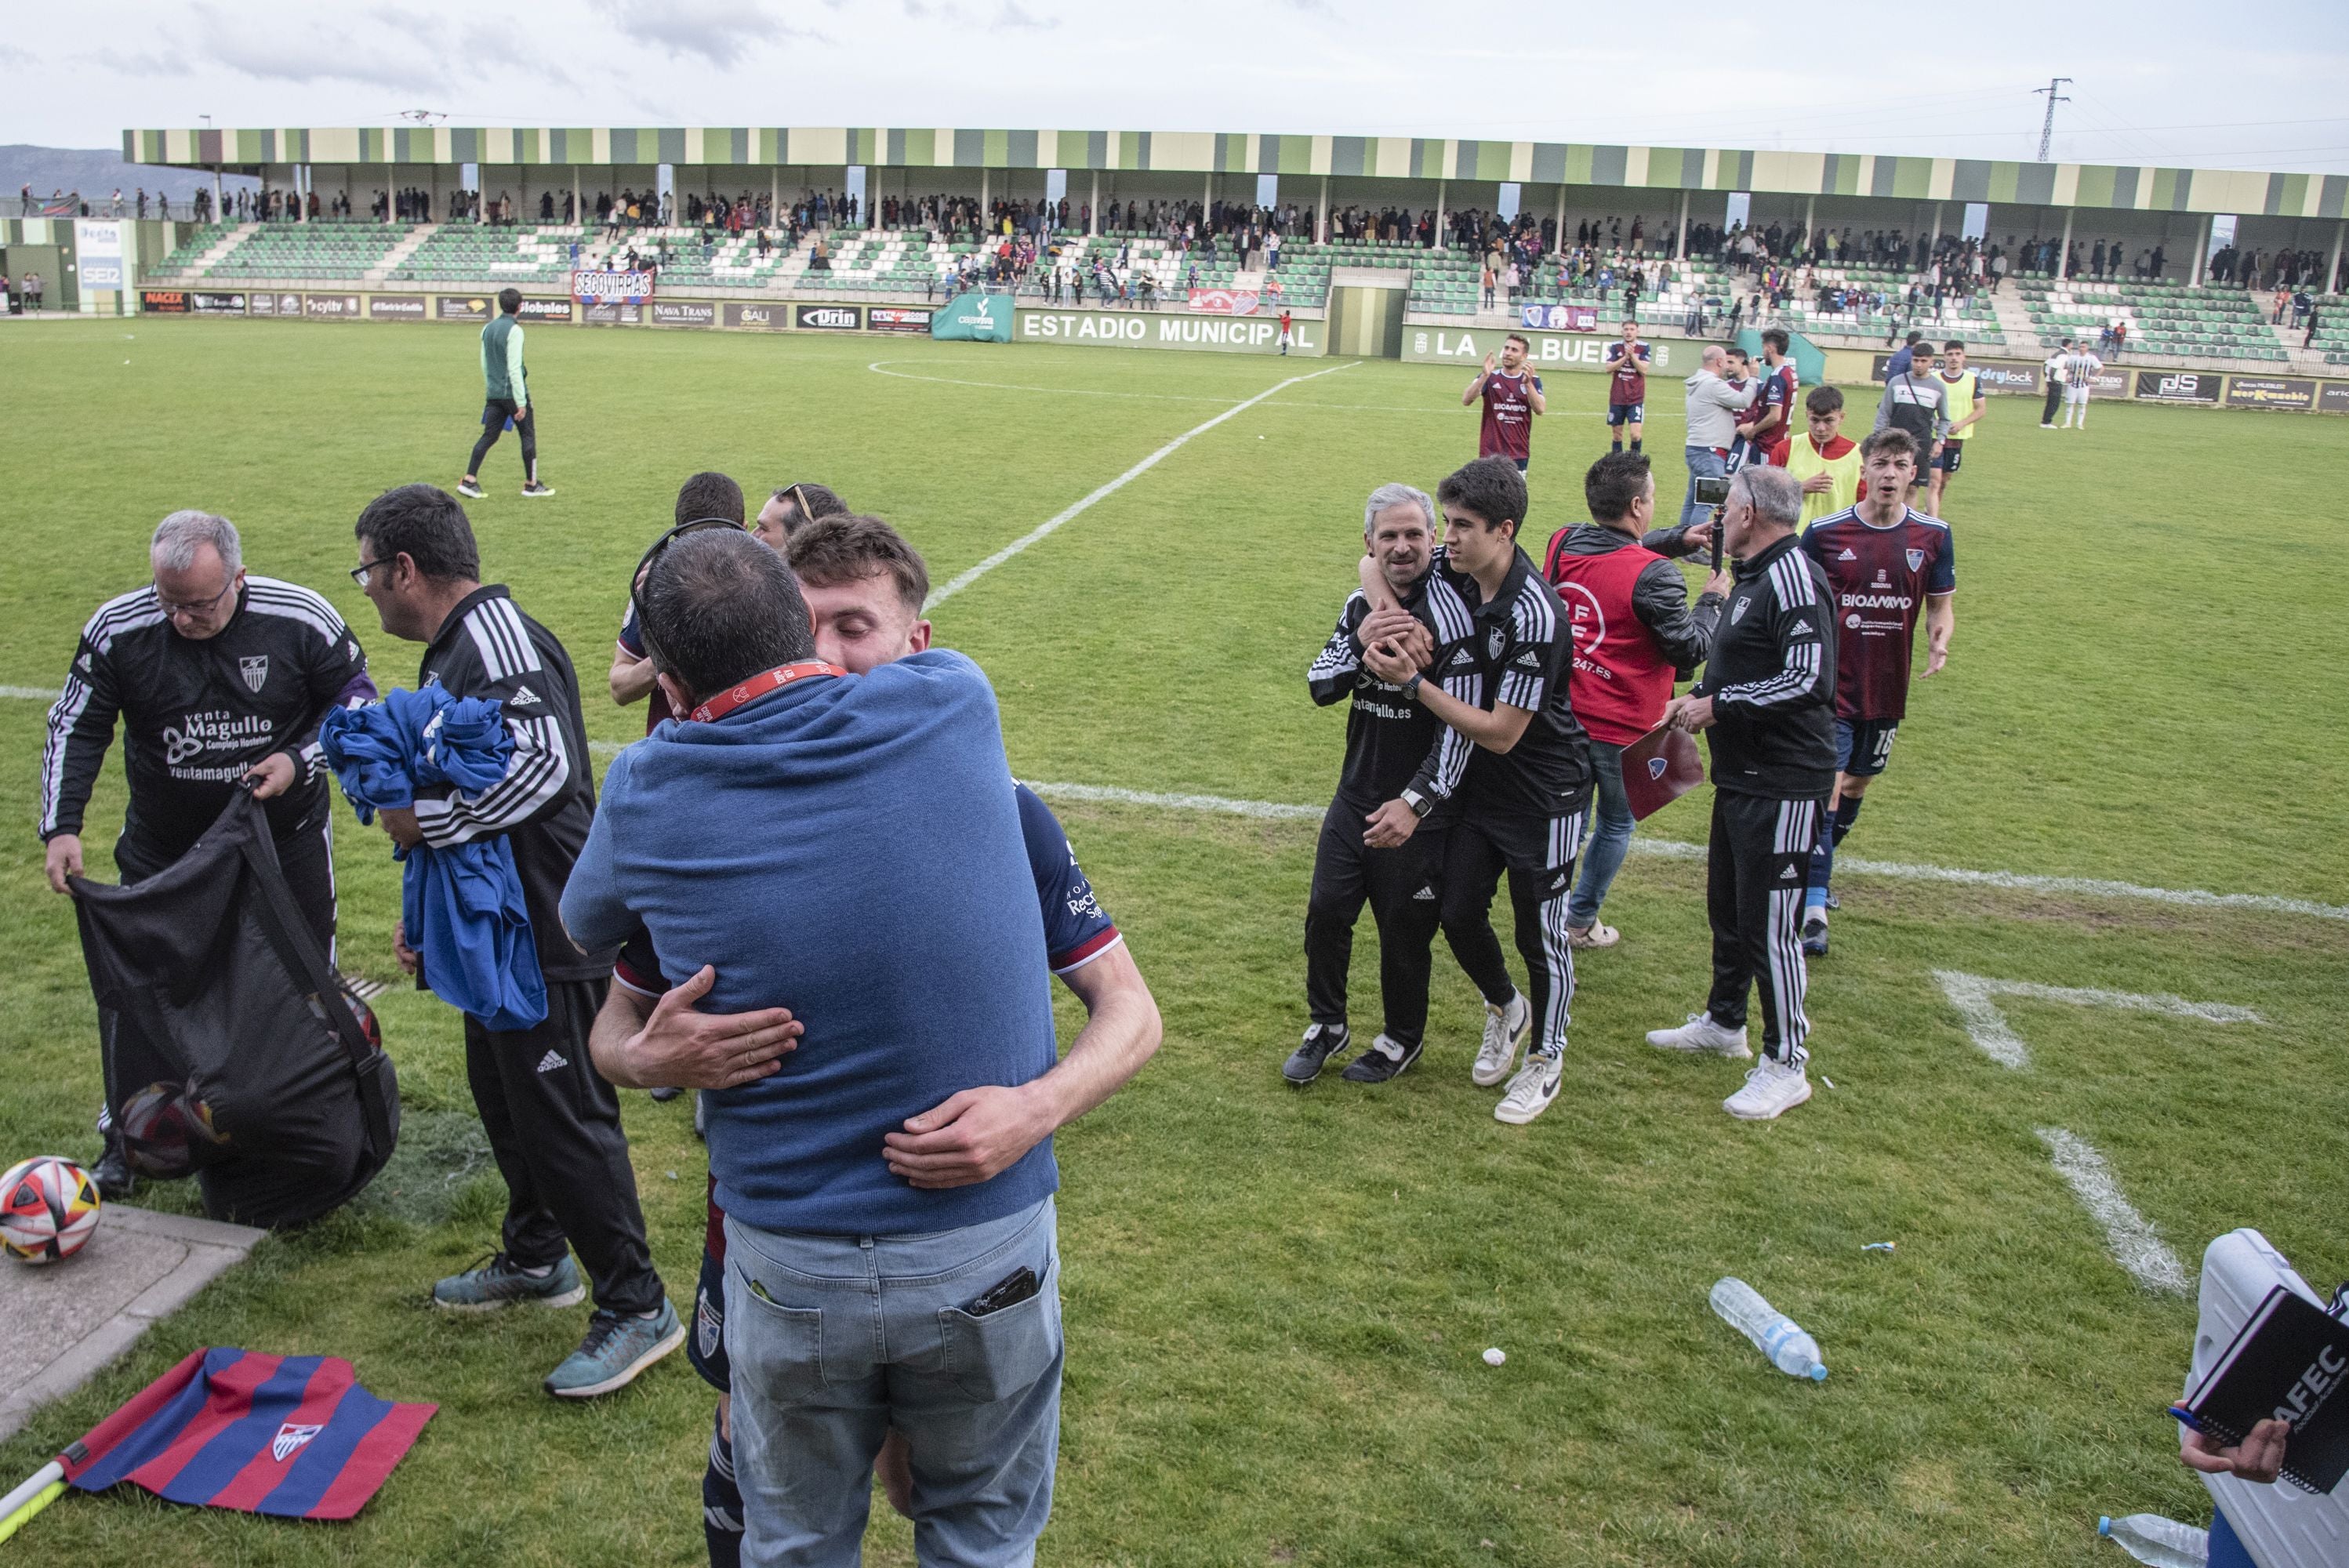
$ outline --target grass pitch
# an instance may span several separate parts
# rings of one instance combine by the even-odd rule
[[[2043,1128],[2085,1139],[2189,1273],[2211,1235],[2256,1223],[2320,1286],[2349,1274],[2341,1215],[2349,1115],[2333,1021],[2349,978],[2349,922],[2287,912],[1846,875],[1834,956],[1813,973],[1816,1098],[1778,1124],[1742,1126],[1718,1110],[1735,1069],[1661,1057],[1639,1037],[1700,1005],[1707,969],[1700,861],[1635,855],[1609,905],[1625,944],[1581,965],[1568,1093],[1532,1128],[1501,1128],[1466,1074],[1481,1013],[1441,949],[1429,1054],[1393,1087],[1283,1088],[1276,1068],[1303,1025],[1299,934],[1315,825],[1122,804],[1060,808],[1167,1016],[1166,1046],[1141,1078],[1061,1140],[1070,1356],[1057,1508],[1040,1553],[1049,1563],[2092,1563],[2097,1513],[2207,1511],[2158,1410],[2182,1381],[2193,1305],[2136,1284],[2049,1161]],[[531,336],[554,502],[523,504],[512,440],[492,454],[473,516],[486,569],[572,648],[599,739],[626,742],[642,723],[600,696],[627,572],[693,469],[722,468],[748,489],[819,479],[905,529],[943,583],[1238,401],[1319,370],[1197,438],[939,607],[937,633],[993,675],[1015,769],[1028,779],[1319,806],[1337,773],[1343,712],[1312,708],[1301,679],[1350,582],[1361,496],[1384,479],[1433,483],[1475,450],[1463,369],[1021,346],[550,330]],[[2035,401],[1998,399],[1950,499],[1961,590],[1951,666],[1917,688],[1895,758],[1847,851],[1869,859],[2342,903],[2345,699],[2316,598],[2349,560],[2327,513],[2344,431],[2316,418],[2097,404],[2086,434],[2040,432]],[[64,1499],[16,1539],[26,1563],[693,1563],[710,1396],[678,1358],[590,1408],[557,1405],[535,1385],[577,1338],[581,1311],[450,1322],[423,1305],[426,1284],[492,1244],[502,1192],[475,1161],[455,1016],[404,990],[378,1001],[417,1137],[365,1202],[307,1233],[271,1240],[104,1377],[0,1449],[8,1482],[196,1345],[348,1355],[381,1397],[440,1401],[442,1412],[362,1520],[310,1528],[117,1497]],[[470,329],[140,321],[10,326],[0,685],[52,689],[91,608],[145,578],[144,539],[163,512],[199,504],[237,521],[254,569],[316,586],[352,618],[383,685],[412,683],[419,649],[386,638],[349,580],[352,518],[388,484],[458,477],[479,401]],[[20,830],[1,841],[0,1154],[95,1152],[96,1031],[69,908],[42,886],[33,818],[44,704],[0,700],[0,779]],[[686,1108],[625,1097],[657,1264],[682,1300],[698,1252],[703,1166]],[[1977,1051],[1932,972],[2237,1004],[2262,1021],[2224,1026],[2023,996],[1999,1003],[2033,1061],[2012,1070]],[[1579,516],[1579,471],[1604,445],[1599,378],[1560,375],[1536,434],[1529,544]],[[1782,1377],[1706,1310],[1706,1288],[1740,1274],[1818,1336],[1834,1375],[1817,1388]],[[344,964],[388,978],[398,884],[384,840],[341,819]],[[111,763],[86,840],[100,877],[123,796]],[[1356,963],[1356,1025],[1376,1020],[1374,934],[1364,922]],[[1643,826],[1644,839],[1701,839],[1701,794]],[[1678,501],[1679,419],[1650,424],[1667,502]],[[871,1559],[910,1563],[910,1530],[882,1511]]]

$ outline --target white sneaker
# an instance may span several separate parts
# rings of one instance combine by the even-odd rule
[[[1620,941],[1619,930],[1595,920],[1589,927],[1578,929],[1569,926],[1568,931],[1569,944],[1574,949],[1600,949],[1612,947]]]
[[[1563,1081],[1563,1055],[1545,1056],[1537,1053],[1529,1056],[1525,1065],[1516,1075],[1494,1113],[1497,1120],[1513,1126],[1529,1123],[1548,1108],[1557,1096]]]
[[[1713,1053],[1739,1060],[1752,1057],[1745,1029],[1729,1030],[1713,1020],[1707,1011],[1691,1015],[1685,1024],[1676,1028],[1649,1031],[1646,1037],[1649,1044],[1659,1048],[1692,1053]]]
[[[1506,1010],[1485,1003],[1487,1016],[1481,1045],[1472,1070],[1472,1082],[1480,1087],[1493,1087],[1510,1076],[1518,1050],[1530,1033],[1530,1004],[1521,992],[1516,992]]]
[[[1766,1057],[1747,1072],[1744,1087],[1723,1101],[1723,1108],[1737,1119],[1753,1120],[1772,1119],[1811,1098],[1812,1090],[1802,1065],[1784,1066]]]

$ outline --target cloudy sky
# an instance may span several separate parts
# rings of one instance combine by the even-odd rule
[[[2349,118],[2340,88],[2349,54],[2341,0],[2282,0],[2245,12],[2170,0],[2062,6],[2037,0],[1831,5],[1821,26],[1799,5],[1718,5],[1728,19],[1706,23],[1701,7],[1580,3],[1464,6],[1387,0],[1195,0],[1145,5],[1058,0],[527,0],[507,8],[443,0],[356,6],[275,0],[112,0],[100,13],[46,5],[17,14],[0,38],[0,141],[88,148],[116,145],[124,126],[384,124],[416,108],[471,124],[910,125],[1366,133],[2033,158],[2044,101],[2030,90],[2057,74],[2076,77],[2057,113],[2053,156],[2071,160],[2349,171]]]

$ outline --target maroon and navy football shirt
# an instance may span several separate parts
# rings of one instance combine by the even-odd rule
[[[1499,456],[1513,460],[1528,459],[1532,392],[1541,385],[1529,368],[1522,368],[1516,374],[1496,370],[1486,378],[1483,393],[1484,405],[1479,457]]]
[[[1605,361],[1611,371],[1609,401],[1610,407],[1640,406],[1645,402],[1646,367],[1651,356],[1651,346],[1643,341],[1634,342],[1631,353],[1625,353],[1625,346],[1620,340],[1607,346]]]
[[[1908,508],[1902,521],[1886,529],[1865,522],[1855,507],[1819,520],[1801,536],[1801,546],[1825,571],[1838,631],[1836,717],[1847,720],[1899,720],[1903,717],[1910,676],[1914,633],[1927,596],[1955,592],[1952,536],[1946,523]]]

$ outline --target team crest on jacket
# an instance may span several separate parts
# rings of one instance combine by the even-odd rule
[[[1913,572],[1921,570],[1925,561],[1925,553],[1922,550],[1911,548],[1905,552],[1908,567]]]
[[[1740,622],[1752,603],[1751,599],[1740,599],[1731,607],[1730,621],[1733,624]]]
[[[1488,639],[1488,656],[1497,659],[1505,649],[1506,634],[1506,628],[1496,625],[1491,630]]]
[[[267,678],[269,661],[267,655],[242,655],[239,662],[242,679],[250,691],[257,695],[262,689]]]

